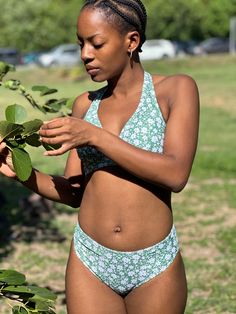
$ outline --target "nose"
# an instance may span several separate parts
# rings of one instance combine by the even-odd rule
[[[81,49],[81,60],[85,63],[94,59],[94,57],[90,48],[86,45],[84,45]]]

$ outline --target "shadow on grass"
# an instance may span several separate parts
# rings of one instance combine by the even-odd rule
[[[65,236],[53,225],[53,221],[58,212],[54,205],[54,203],[43,198],[29,191],[17,182],[1,176],[0,179],[0,261],[14,250],[14,243],[23,241],[28,243],[33,242],[41,242],[47,240],[61,242],[65,240]]]

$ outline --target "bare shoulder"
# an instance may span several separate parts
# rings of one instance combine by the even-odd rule
[[[198,90],[198,88],[196,82],[191,76],[184,74],[177,74],[179,75],[174,75],[169,77],[169,83],[175,92],[183,92],[191,90],[193,92],[197,92]]]
[[[165,95],[167,99],[168,97],[169,103],[170,105],[179,101],[183,103],[182,100],[185,99],[189,101],[183,102],[187,104],[191,103],[195,103],[198,104],[199,98],[198,88],[196,83],[194,79],[190,76],[185,74],[177,74],[175,75],[166,76],[162,76],[154,75],[153,78],[155,91],[158,92],[159,88]]]
[[[165,76],[159,75],[153,75],[153,80],[155,89],[157,89],[161,86],[168,88],[170,87],[172,88],[170,89],[175,91],[184,87],[192,88],[198,90],[197,85],[195,81],[191,76],[184,74],[178,74],[174,75]]]
[[[96,98],[97,95],[104,87],[100,89],[95,91],[87,91],[76,97],[74,102],[73,104],[72,115],[78,118],[83,118],[85,115],[90,106],[92,101]]]

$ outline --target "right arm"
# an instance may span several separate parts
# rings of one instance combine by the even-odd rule
[[[79,158],[75,149],[72,149],[69,153],[66,166],[65,171],[63,176],[59,176],[49,175],[41,172],[33,168],[30,178],[26,181],[21,183],[26,187],[38,194],[50,200],[68,205],[72,207],[79,207],[82,199],[84,188],[82,171],[81,170],[81,163]]]
[[[56,176],[43,173],[35,169],[34,168],[28,180],[24,182],[20,181],[23,185],[41,196],[56,202],[59,202],[74,207],[79,207],[81,202],[84,190],[84,180],[82,172],[81,162],[78,156],[76,149],[72,149],[69,154],[63,176]],[[6,147],[4,142],[0,143],[0,173],[4,174],[4,175],[19,181],[14,172],[10,153]],[[73,108],[72,116],[80,118],[84,115],[84,111],[89,102],[87,93],[84,93],[76,99]],[[80,103],[81,106],[77,105]]]

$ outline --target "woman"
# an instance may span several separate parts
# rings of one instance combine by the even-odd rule
[[[189,176],[197,144],[199,106],[197,86],[190,77],[183,75],[164,76],[158,75],[151,75],[143,70],[139,60],[142,45],[145,40],[146,12],[140,0],[85,1],[78,19],[78,38],[81,49],[81,58],[88,73],[95,82],[107,81],[107,85],[95,92],[87,92],[79,96],[74,104],[72,117],[60,118],[45,123],[40,131],[41,141],[51,144],[62,144],[59,150],[44,153],[49,156],[62,154],[66,151],[70,151],[65,170],[64,176],[50,176],[34,169],[29,180],[23,184],[46,198],[80,208],[69,257],[66,274],[66,288],[68,314],[121,314],[125,313],[142,314],[171,314],[184,313],[187,296],[186,277],[173,221],[171,203],[171,192],[179,192],[184,188]],[[10,155],[2,142],[1,147],[2,161],[0,171],[10,177],[15,175],[10,162]]]

